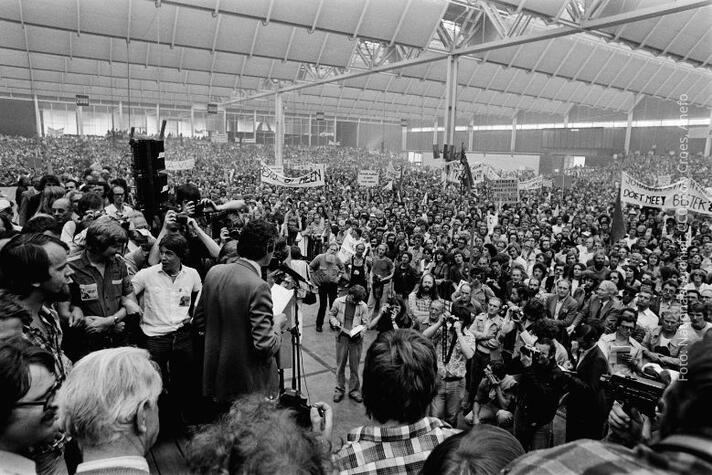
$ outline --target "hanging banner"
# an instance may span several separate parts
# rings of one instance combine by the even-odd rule
[[[621,182],[621,201],[625,203],[662,209],[666,210],[683,208],[689,211],[696,212],[707,215],[712,215],[712,198],[702,186],[690,178],[684,178],[676,183],[664,186],[649,186],[640,182],[623,172]]]
[[[287,177],[273,170],[268,166],[261,162],[261,182],[272,185],[298,188],[309,187],[317,187],[325,185],[325,171],[324,164],[313,164],[310,172],[300,177]]]
[[[519,183],[519,190],[524,191],[528,191],[540,189],[544,187],[552,187],[552,181],[547,179],[540,175],[532,179],[520,182]]]
[[[379,174],[377,171],[367,170],[362,170],[358,172],[357,181],[359,186],[367,187],[371,187],[378,186],[379,182]]]
[[[492,181],[490,187],[493,201],[503,204],[508,203],[515,203],[519,201],[519,196],[518,179],[499,179]]]
[[[195,166],[195,158],[180,160],[166,160],[165,165],[165,169],[169,171],[173,171],[193,169]]]

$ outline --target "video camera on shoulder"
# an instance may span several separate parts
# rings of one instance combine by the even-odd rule
[[[619,402],[623,405],[624,411],[629,412],[631,408],[635,408],[642,413],[651,417],[655,416],[656,408],[663,395],[666,384],[651,380],[629,376],[613,375],[603,375],[600,380],[603,388],[609,398]]]

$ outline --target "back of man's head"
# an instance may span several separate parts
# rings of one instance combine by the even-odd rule
[[[68,434],[76,439],[84,447],[105,446],[123,436],[139,438],[146,451],[152,445],[158,432],[157,401],[162,389],[161,376],[146,350],[130,347],[121,347],[93,352],[83,358],[75,365],[61,389],[57,401],[64,418],[65,428]]]
[[[241,231],[237,246],[237,251],[240,257],[255,261],[259,261],[275,249],[275,242],[277,238],[277,232],[274,225],[265,220],[255,220],[246,224]]]
[[[329,462],[328,452],[312,432],[301,427],[295,421],[293,410],[277,407],[276,402],[255,394],[241,399],[234,403],[229,413],[214,424],[203,427],[193,438],[188,448],[188,464],[192,473],[205,475],[219,473],[230,475],[244,474],[265,475],[292,473],[320,475],[327,472],[325,467]]]
[[[521,444],[513,435],[501,428],[485,424],[481,424],[468,431],[459,433],[450,437],[437,446],[426,460],[420,475],[458,475],[497,474],[511,462],[525,453]]]
[[[674,434],[697,435],[712,439],[712,412],[709,406],[709,402],[712,398],[712,336],[708,336],[688,347],[686,360],[687,364],[681,367],[679,379],[669,387],[664,396],[664,411],[660,430],[663,437]]]
[[[363,374],[363,396],[367,414],[379,422],[396,421],[406,424],[414,423],[425,416],[436,391],[437,364],[435,350],[431,342],[415,330],[398,329],[394,331],[381,333],[369,348],[365,360]]]

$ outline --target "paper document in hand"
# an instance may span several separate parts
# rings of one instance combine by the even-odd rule
[[[356,325],[358,326],[354,327],[350,330],[341,330],[345,333],[351,338],[357,336],[365,329],[364,325]]]
[[[294,290],[290,290],[285,288],[278,284],[274,284],[271,289],[271,293],[273,306],[273,315],[277,315],[281,313],[285,313],[285,310],[292,299],[294,294]]]

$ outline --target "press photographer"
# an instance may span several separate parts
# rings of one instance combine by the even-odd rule
[[[461,308],[453,315],[446,311],[437,316],[437,320],[422,332],[424,336],[432,341],[436,351],[439,382],[438,391],[431,404],[430,415],[444,420],[455,428],[457,424],[457,418],[465,391],[465,378],[469,360],[473,357],[477,343],[475,337],[469,330],[471,319],[469,311]],[[434,301],[431,306],[441,305],[439,301]]]
[[[525,346],[521,348],[520,360],[523,367],[523,371],[519,379],[518,392],[514,417],[514,434],[526,450],[535,450],[551,447],[553,443],[553,422],[560,400],[567,390],[567,383],[561,371],[555,363],[555,346],[553,341],[542,337],[532,346]]]
[[[659,419],[659,431],[648,444],[643,432],[645,420],[639,411],[626,412],[621,404],[615,404],[608,417],[610,432],[605,442],[584,440],[570,443],[551,450],[535,452],[520,458],[504,471],[507,475],[570,473],[667,473],[701,475],[712,473],[712,413],[709,409],[709,402],[712,397],[712,338],[708,337],[688,346],[686,375],[675,382],[665,391],[663,398],[663,412]],[[622,441],[624,445],[609,442],[613,440]]]

